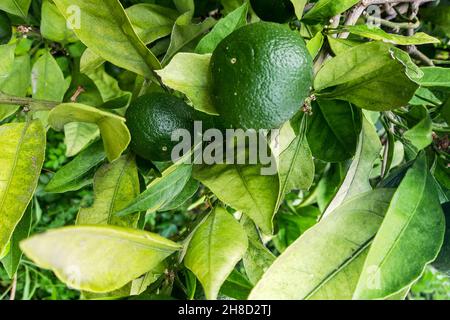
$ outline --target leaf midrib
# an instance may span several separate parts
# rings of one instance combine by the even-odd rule
[[[260,208],[259,204],[256,200],[253,195],[250,191],[249,187],[246,180],[241,171],[241,170],[238,165],[235,165],[236,171],[242,182],[246,191],[249,195],[251,197],[252,201],[255,205],[259,213],[263,215],[264,211]]]
[[[157,242],[158,241],[153,239],[151,240],[144,238],[141,240],[146,240],[156,243],[154,244],[149,244],[151,243],[146,244],[140,241],[118,236],[103,234],[88,233],[89,238],[109,239],[120,242],[130,243],[139,247],[142,247],[150,250],[154,250],[162,252],[172,252],[178,250],[179,248],[175,246],[171,246],[167,244],[161,244]],[[78,235],[82,234],[83,233],[78,233]],[[163,247],[161,246],[165,246],[165,248]]]
[[[20,6],[17,2],[17,0],[13,0],[13,2],[16,7],[20,13],[23,18],[26,18],[26,16],[24,12]]]
[[[138,41],[136,43],[133,38],[134,37],[130,37],[128,33],[124,30],[122,22],[117,24],[120,25],[120,29],[122,33],[127,39],[131,40],[130,43],[134,49],[137,54],[142,57],[144,62],[148,69],[151,76],[153,71],[154,66],[150,59],[159,62],[158,60],[144,44],[134,30],[130,20],[127,15],[121,3],[117,0],[117,3],[123,12],[126,20],[130,26],[132,31],[136,37]],[[108,1],[103,2],[108,8],[110,12],[114,12],[114,9]],[[119,22],[115,14],[111,14],[111,15],[116,23]],[[142,50],[145,46],[146,53]]]
[[[109,205],[108,211],[107,224],[111,224],[111,222],[112,216],[115,211],[115,200],[117,196],[118,192],[119,188],[120,190],[121,181],[128,166],[130,162],[131,157],[129,154],[126,159],[124,164],[121,170],[116,184],[113,193],[110,204]]]
[[[308,299],[317,292],[327,283],[334,278],[334,276],[338,274],[339,273],[357,258],[359,257],[361,253],[371,245],[375,237],[375,235],[371,237],[356,250],[353,255],[349,257],[349,258],[339,265],[339,267],[332,272],[330,273],[323,279],[306,295],[305,294],[304,300]]]
[[[414,213],[409,216],[406,222],[401,229],[398,235],[394,240],[392,244],[387,252],[382,259],[379,264],[379,269],[381,269],[384,264],[389,256],[396,246],[399,240],[403,235],[405,232],[411,221],[416,215],[416,213],[417,209],[424,198],[424,192],[427,185],[428,175],[425,171],[425,180],[421,188],[420,197],[415,206],[413,211]],[[389,213],[389,208],[387,212],[386,217]]]

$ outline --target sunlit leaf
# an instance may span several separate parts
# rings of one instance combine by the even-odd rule
[[[221,286],[239,260],[242,258],[247,248],[247,237],[243,228],[225,209],[219,207],[214,209],[207,219],[195,230],[192,238],[189,243],[184,260],[184,264],[195,274],[202,284],[207,299],[216,299]]]
[[[45,131],[40,121],[36,120],[28,123],[17,123],[7,124],[0,126],[0,141],[2,141],[2,151],[0,154],[0,247],[0,253],[3,252],[11,237],[15,228],[21,219],[29,203],[36,188],[43,163],[45,154],[46,138]]]
[[[354,299],[376,299],[383,298],[398,292],[410,285],[420,277],[426,265],[436,258],[443,242],[445,230],[445,224],[443,212],[435,188],[435,183],[428,170],[425,154],[421,153],[401,183],[394,195],[384,220],[371,247],[354,295]]]
[[[40,267],[52,270],[58,278],[72,288],[100,293],[116,290],[124,285],[156,267],[160,262],[180,248],[177,244],[158,235],[144,231],[113,226],[74,226],[52,230],[32,237],[26,240],[22,241],[20,245],[24,253]]]
[[[59,105],[50,112],[48,120],[50,125],[56,130],[62,131],[67,123],[77,122],[94,123],[99,127],[107,156],[110,161],[116,160],[129,145],[131,137],[127,127],[125,124],[125,119],[121,117],[86,105],[74,103],[65,103]]]

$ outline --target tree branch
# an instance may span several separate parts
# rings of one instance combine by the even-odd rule
[[[423,62],[425,65],[430,66],[434,66],[434,65],[433,61],[420,51],[418,50],[416,46],[412,45],[408,46],[407,45],[407,50],[410,55],[419,60]]]
[[[351,25],[355,25],[356,23],[363,13],[369,6],[374,5],[397,4],[402,3],[415,3],[419,6],[424,3],[429,2],[436,1],[434,0],[361,0],[361,2],[353,8],[353,9],[349,14],[345,22],[345,26]],[[344,39],[348,38],[349,34],[348,32],[345,32],[341,34],[340,33],[339,38]]]
[[[10,300],[15,300],[16,291],[17,285],[17,274],[15,274],[12,281],[10,297],[9,301]]]
[[[0,93],[0,104],[18,105],[21,106],[28,107],[34,111],[43,110],[50,110],[60,104],[60,102],[41,100],[36,99],[19,97],[7,95],[1,92]]]

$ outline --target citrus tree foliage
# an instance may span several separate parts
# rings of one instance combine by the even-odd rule
[[[0,9],[0,262],[11,279],[17,280],[23,266],[31,265],[52,271],[66,286],[78,290],[84,299],[140,298],[145,299],[404,299],[430,263],[440,271],[450,272],[450,233],[445,221],[450,218],[449,132],[450,122],[450,1],[330,0],[253,1],[241,0],[96,0],[1,0]],[[263,163],[188,163],[182,159],[164,162],[144,159],[133,152],[133,139],[127,118],[127,110],[139,96],[162,91],[178,98],[193,117],[220,127],[224,105],[237,106],[230,118],[248,123],[270,123],[269,119],[260,120],[267,104],[280,105],[280,99],[288,99],[292,110],[298,95],[303,96],[308,95],[275,135],[266,132],[263,144],[269,146],[276,166],[275,174],[262,174]],[[262,20],[277,23],[275,33],[304,47],[307,55],[301,62],[285,48],[266,55],[246,45],[257,37],[272,45],[269,33],[241,41],[238,47],[257,60],[248,66],[226,54],[241,31]],[[92,194],[94,203],[80,207],[76,216],[62,227],[35,228],[38,220],[51,213],[39,205],[42,196],[73,198],[77,191]],[[51,156],[45,146],[57,130],[63,134],[65,155],[57,171],[48,173]],[[251,82],[263,77],[260,95],[253,96]],[[242,70],[231,78],[217,76],[236,65]],[[223,51],[232,63],[224,69],[216,51]],[[243,114],[238,113],[252,104],[256,109]],[[186,157],[196,158],[197,144]],[[284,112],[272,113],[277,124]],[[259,30],[274,29],[274,25],[266,24]],[[290,69],[299,67],[306,69],[298,74]],[[249,78],[256,67],[262,73]]]

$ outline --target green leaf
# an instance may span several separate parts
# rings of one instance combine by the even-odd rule
[[[68,21],[72,22],[73,30],[79,39],[96,54],[118,66],[134,72],[143,76],[153,78],[152,69],[160,69],[160,64],[156,57],[150,51],[136,34],[126,13],[118,0],[104,0],[94,3],[82,0],[54,0],[55,4]],[[74,6],[78,7],[79,12],[74,14],[73,10]]]
[[[247,275],[252,283],[252,284],[256,284],[274,261],[276,257],[259,241],[254,239],[248,238],[248,247],[243,260],[245,270]]]
[[[241,217],[241,223],[248,236],[248,247],[246,252],[243,258],[243,263],[245,271],[252,284],[256,284],[269,267],[273,262],[275,260],[275,256],[264,246],[260,238],[259,232],[252,220],[251,220],[246,216]]]
[[[359,24],[361,25],[348,26],[344,26],[345,30],[355,35],[375,40],[377,40],[398,45],[418,45],[427,44],[440,43],[440,40],[425,33],[421,32],[416,33],[412,36],[406,36],[395,34],[388,33],[378,27],[373,26],[369,26],[365,24]]]
[[[425,148],[430,145],[433,141],[433,137],[432,122],[431,118],[426,108],[422,106],[414,106],[409,113],[413,113],[421,119],[410,129],[405,132],[403,137],[410,141],[413,146],[419,151]]]
[[[97,293],[103,293],[118,289],[152,269],[171,254],[180,249],[179,245],[158,235],[144,231],[114,226],[72,226],[53,230],[32,237],[21,242],[20,246],[24,253],[39,267],[52,270],[58,278],[72,288]]]
[[[56,193],[65,193],[65,192],[78,190],[78,188],[74,189],[74,181],[82,181],[86,180],[86,174],[93,168],[102,162],[105,158],[105,153],[101,141],[94,143],[84,150],[78,156],[58,170],[49,182],[45,188],[45,192]],[[80,186],[75,184],[75,188]]]
[[[220,20],[208,34],[200,40],[195,50],[196,53],[201,54],[212,53],[217,46],[221,41],[235,30],[245,25],[247,22],[248,3],[246,1],[244,4]]]
[[[57,62],[49,52],[45,52],[34,64],[31,72],[32,82],[32,92],[33,98],[43,100],[62,102],[63,99],[68,87],[65,81],[64,76]]]
[[[11,237],[10,242],[10,248],[8,253],[1,261],[9,277],[13,278],[16,273],[20,263],[23,254],[19,246],[19,242],[28,237],[30,232],[32,219],[32,213],[33,211],[31,203],[26,210],[23,216],[14,231]]]
[[[352,40],[346,39],[335,38],[331,36],[327,36],[328,44],[329,44],[331,49],[335,55],[338,55],[344,53],[345,51],[354,47],[362,44],[363,43]]]
[[[419,106],[439,106],[443,103],[442,102],[432,91],[424,87],[419,87],[417,91],[415,92],[415,96],[411,99],[409,103],[410,105]]]
[[[211,300],[215,300],[222,285],[232,271],[239,260],[241,260],[247,248],[248,243],[246,234],[242,226],[224,209],[218,206],[195,231],[193,236],[190,241],[184,259],[185,266],[193,272],[202,284],[207,299]]]
[[[178,208],[184,204],[195,195],[198,190],[200,186],[199,182],[191,178],[186,184],[182,191],[175,197],[169,202],[165,204],[165,205],[158,209],[158,211],[169,211],[174,210]]]
[[[140,3],[129,7],[125,10],[138,37],[147,45],[170,34],[173,28],[174,23],[178,16],[177,12],[171,9],[153,4],[145,3]],[[96,69],[102,64],[105,60],[89,49],[86,49],[81,58],[80,67],[80,71],[84,73],[89,73]]]
[[[307,48],[309,52],[313,59],[315,59],[323,45],[325,39],[323,34],[321,33],[323,32],[317,32],[316,35],[307,42]]]
[[[316,299],[346,300],[351,299],[355,288],[369,247],[383,219],[384,214],[388,207],[393,191],[386,189],[378,189],[358,196],[340,206],[328,217],[324,219],[305,233],[278,257],[252,291],[249,297],[250,300],[283,300]]]
[[[149,3],[139,3],[130,7],[125,10],[137,34],[145,44],[149,44],[157,40],[170,34],[172,30],[175,21],[178,17],[178,12],[169,8]]]
[[[175,6],[180,13],[188,13],[191,15],[193,15],[194,14],[195,4],[194,0],[173,0],[173,2],[175,5]]]
[[[273,217],[277,204],[280,185],[278,175],[261,175],[261,165],[216,164],[211,166],[205,165],[194,166],[194,178],[200,181],[214,193],[219,199],[225,203],[249,216],[266,234],[272,234],[273,230]]]
[[[253,286],[243,274],[236,270],[236,267],[228,277],[220,289],[219,295],[219,299],[223,299],[223,295],[230,298],[238,300],[246,300]]]
[[[321,212],[324,212],[329,204],[332,200],[339,188],[343,181],[345,177],[345,170],[344,165],[341,161],[341,163],[331,163],[326,166],[322,177],[319,181],[317,188],[313,191],[316,195],[317,203],[319,208]]]
[[[31,0],[3,0],[0,4],[0,9],[9,13],[23,18],[26,19],[31,2]]]
[[[183,50],[188,48],[197,39],[208,30],[214,26],[217,21],[211,18],[207,18],[199,24],[191,24],[191,17],[192,13],[186,12],[177,19],[174,25],[172,33],[170,45],[162,62],[163,65],[166,65],[172,58],[177,53]]]
[[[192,165],[180,164],[174,164],[162,173],[162,177],[154,179],[148,186],[146,190],[131,201],[123,208],[116,213],[119,216],[125,216],[133,213],[142,211],[151,212],[155,212],[167,205],[181,192],[191,177],[192,169]]]
[[[441,112],[442,116],[445,120],[448,123],[446,124],[450,123],[450,98],[444,105],[442,108]]]
[[[43,37],[49,40],[62,43],[69,43],[78,41],[78,40],[73,31],[68,28],[66,21],[64,17],[59,11],[57,7],[49,1],[45,0],[42,4],[41,19],[40,31]]]
[[[88,123],[76,122],[67,123],[64,127],[64,143],[66,146],[66,157],[72,157],[76,155],[86,147],[90,143],[95,140],[99,136],[100,132],[97,125]]]
[[[276,223],[278,227],[278,232],[276,236],[273,240],[274,245],[279,252],[285,251],[287,247],[297,240],[300,236],[317,223],[322,213],[316,206],[308,205],[310,206],[303,206],[297,207],[291,206],[292,209],[288,212],[279,212],[276,216]]]
[[[422,71],[413,63],[407,53],[388,44],[380,42],[371,42],[350,49],[330,60],[321,68],[316,77],[314,85],[319,97],[330,99],[346,100],[361,108],[376,111],[382,111],[394,109],[406,105],[410,101],[418,87],[417,83],[423,75]]]
[[[156,72],[161,78],[164,84],[171,88],[181,92],[185,94],[191,102],[195,109],[210,114],[216,115],[218,114],[212,102],[211,83],[209,66],[211,55],[209,54],[202,55],[191,53],[178,53],[165,68]]]
[[[0,126],[0,141],[2,141],[2,151],[0,154],[0,223],[1,227],[0,231],[0,253],[3,252],[11,237],[15,228],[21,219],[29,203],[36,188],[43,163],[45,154],[46,138],[45,130],[40,121],[36,120],[28,123],[17,123],[7,124]]]
[[[328,162],[339,162],[351,158],[355,153],[358,138],[361,128],[361,115],[360,111],[349,103],[344,101],[318,99],[313,105],[313,113],[307,134],[307,137],[313,156],[319,159]]]
[[[354,295],[354,299],[377,299],[392,295],[410,285],[420,277],[426,265],[436,258],[442,245],[445,231],[445,221],[442,209],[436,192],[434,180],[429,172],[425,155],[421,153],[407,173],[394,195],[382,225],[371,247]]]
[[[86,74],[95,84],[101,95],[102,99],[104,103],[101,107],[105,109],[114,109],[123,108],[128,106],[131,100],[132,96],[131,92],[124,91],[120,88],[117,80],[106,72],[103,65],[93,71]]]
[[[278,170],[280,181],[280,202],[283,199],[285,194],[295,189],[308,190],[312,185],[314,178],[315,168],[313,158],[306,137],[306,117],[301,120],[300,130],[297,136],[294,132],[294,137],[279,156],[278,161]],[[290,129],[290,124],[288,123],[281,128],[280,135],[287,134],[286,131]],[[280,144],[283,144],[283,138],[277,137],[281,140]]]
[[[123,298],[127,298],[131,296],[137,296],[143,293],[148,287],[148,286],[157,281],[164,272],[166,268],[165,264],[163,261],[150,271],[146,273],[142,276],[134,280],[122,287],[116,290],[105,293],[95,293],[84,291],[82,293],[82,300],[114,300]]]
[[[86,105],[74,103],[64,103],[51,110],[48,120],[50,125],[56,130],[61,131],[67,123],[76,122],[95,123],[99,128],[103,141],[105,150],[108,158],[111,162],[117,159],[128,146],[130,142],[131,137],[127,127],[125,124],[125,119],[119,116]]]
[[[342,0],[338,1],[332,0],[319,0],[312,9],[307,12],[303,17],[302,21],[309,24],[314,24],[327,21],[330,18],[349,9],[353,6],[359,2],[359,0]]]
[[[7,80],[11,73],[13,69],[14,63],[14,54],[16,46],[15,44],[7,44],[5,45],[0,45],[0,88],[5,80]]]
[[[323,217],[328,215],[345,201],[359,194],[372,190],[369,180],[375,162],[378,158],[382,147],[374,125],[368,121],[364,116],[363,118],[363,124],[356,153],[344,180],[336,194],[324,213]]]
[[[447,202],[441,205],[445,216],[446,225],[446,229],[445,234],[443,245],[437,258],[431,265],[439,271],[447,274],[448,275],[450,271],[450,202]]]
[[[77,217],[77,224],[82,225],[88,225],[107,224],[125,227],[136,227],[139,218],[139,214],[131,215],[121,218],[116,216],[115,213],[121,210],[139,195],[140,188],[137,168],[133,155],[123,156],[112,163],[103,165],[96,173],[94,179],[94,188],[95,200],[93,206],[89,208],[81,208]]]
[[[30,58],[27,54],[23,56],[19,56],[14,59],[12,71],[9,75],[3,82],[0,86],[0,91],[6,94],[19,97],[25,97],[27,93],[28,89],[30,85],[31,76],[30,75],[31,71],[30,62]],[[16,105],[6,105],[0,104],[0,120],[2,120],[14,113],[20,108]]]
[[[294,7],[296,16],[299,20],[302,18],[304,10],[305,7],[308,2],[308,0],[290,0]]]
[[[450,68],[434,67],[422,67],[421,70],[423,71],[424,75],[419,82],[421,86],[428,87],[445,87],[450,88]]]
[[[420,13],[421,19],[427,22],[431,22],[434,27],[432,30],[442,36],[450,37],[450,7],[447,2],[443,1],[437,6],[430,6],[426,8],[421,8]]]

